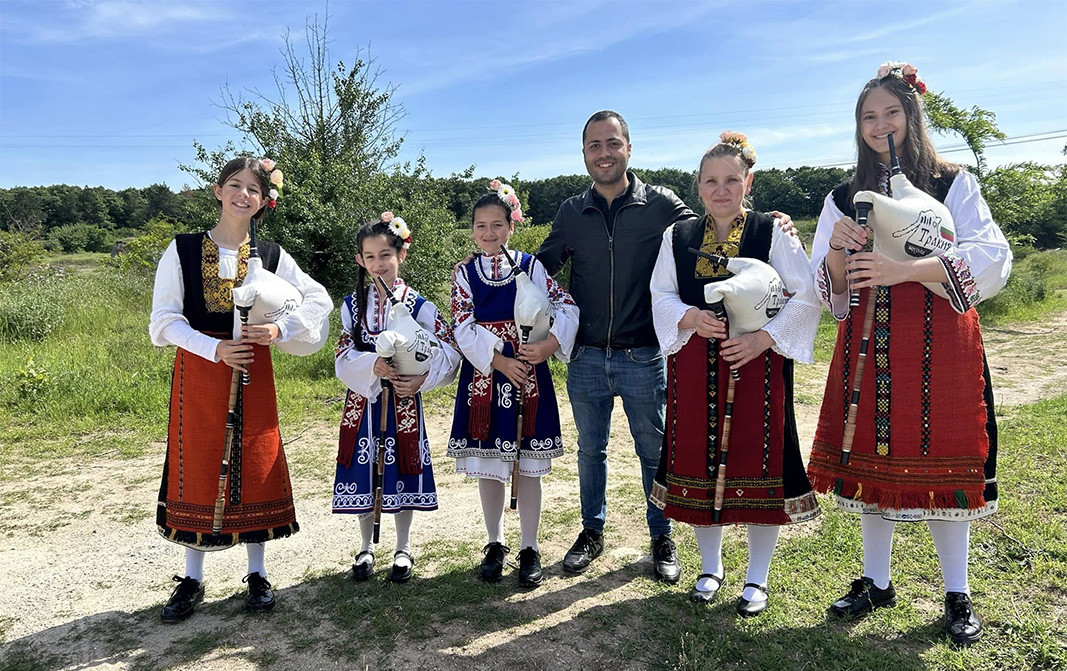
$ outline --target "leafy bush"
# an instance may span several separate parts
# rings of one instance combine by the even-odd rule
[[[160,257],[176,234],[184,231],[184,227],[178,223],[160,215],[146,224],[141,235],[125,244],[123,251],[110,259],[108,263],[125,275],[141,278],[153,278]]]
[[[22,233],[0,230],[0,282],[2,282],[16,278],[29,266],[46,252],[40,242]]]
[[[110,251],[111,243],[109,231],[87,223],[77,223],[60,226],[49,232],[49,239],[65,253],[69,253],[85,251],[96,252]]]
[[[1062,299],[1055,301],[1057,286],[1067,271],[1067,255],[1060,251],[1044,252],[1031,250],[1027,253],[1017,254],[1012,273],[1005,287],[995,296],[979,304],[978,309],[983,317],[1014,319],[1034,318],[1035,313],[1043,313],[1052,308],[1061,307]]]
[[[1051,166],[1028,162],[1003,166],[989,173],[983,180],[983,189],[993,217],[1013,241],[1030,242],[1040,248],[1053,248],[1067,243],[1067,164]]]

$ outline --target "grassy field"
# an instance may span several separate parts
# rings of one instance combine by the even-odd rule
[[[970,584],[987,628],[987,639],[968,651],[948,646],[942,632],[941,579],[932,543],[924,525],[899,525],[894,554],[894,577],[901,603],[853,624],[825,620],[825,606],[842,592],[861,567],[859,524],[823,498],[823,515],[817,522],[784,532],[770,573],[772,608],[751,622],[734,617],[733,600],[741,585],[746,554],[742,529],[728,528],[724,548],[728,583],[719,602],[706,610],[687,603],[685,594],[700,565],[690,529],[679,524],[679,550],[685,573],[682,587],[654,584],[640,555],[621,554],[600,560],[589,573],[528,594],[471,580],[482,540],[476,535],[420,543],[419,578],[408,590],[375,580],[357,599],[337,566],[319,564],[280,595],[286,605],[267,619],[222,616],[238,608],[240,595],[205,605],[202,618],[221,624],[187,631],[169,629],[164,643],[146,644],[143,637],[157,634],[158,602],[132,612],[104,613],[59,627],[71,641],[93,648],[92,659],[71,659],[36,635],[11,639],[10,623],[0,618],[0,669],[51,669],[111,664],[123,668],[315,668],[572,668],[890,670],[1057,670],[1067,668],[1067,486],[1062,474],[1067,460],[1067,395],[1013,408],[1002,420],[1000,457],[1001,513],[973,525]],[[12,478],[46,474],[53,465],[143,457],[164,436],[172,351],[149,346],[146,333],[150,286],[120,281],[90,255],[38,272],[21,287],[0,285],[0,514],[21,495]],[[332,431],[340,413],[341,385],[334,378],[329,347],[311,358],[275,357],[281,419],[289,437],[304,429]],[[569,487],[571,505],[546,501],[541,533],[545,544],[566,547],[577,528],[577,483],[572,454],[565,456],[546,484]],[[988,318],[1000,323],[1021,313],[1032,319],[1064,308],[1056,289],[1067,286],[1067,253],[1059,251],[1042,271],[1053,289],[1042,299]],[[612,520],[639,521],[643,503],[634,477],[611,476]],[[325,474],[332,466],[321,451],[292,456],[295,476],[304,468]],[[817,359],[827,361],[832,349],[834,324],[825,318],[819,332]],[[453,391],[443,388],[426,401],[433,414],[450,413]],[[609,540],[629,537],[639,547],[642,530],[608,527]],[[546,569],[559,577],[558,556]]]

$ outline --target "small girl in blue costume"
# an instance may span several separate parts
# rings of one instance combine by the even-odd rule
[[[356,234],[358,277],[356,291],[344,298],[341,309],[342,330],[335,355],[335,374],[348,387],[340,429],[338,460],[333,497],[333,513],[359,514],[362,545],[353,566],[353,578],[359,582],[371,578],[375,563],[372,538],[374,501],[373,474],[377,458],[383,379],[388,379],[392,387],[386,411],[386,427],[382,441],[385,449],[382,512],[394,514],[397,540],[393,566],[388,577],[392,582],[406,582],[412,576],[413,559],[409,540],[413,510],[436,510],[438,502],[423,414],[421,393],[451,382],[460,357],[453,347],[448,326],[434,305],[398,278],[399,265],[406,257],[411,235],[404,220],[386,211],[379,221],[366,222]],[[426,331],[436,337],[440,346],[431,347],[430,368],[424,375],[403,376],[376,353],[375,342],[378,334],[391,328],[390,300],[380,294],[373,278],[380,277]]]
[[[529,275],[535,287],[544,291],[554,308],[554,321],[547,339],[519,346],[514,314],[516,283],[512,265],[501,252],[523,215],[512,187],[493,179],[490,192],[476,201],[472,214],[473,238],[481,253],[458,267],[454,275],[451,300],[453,334],[463,357],[447,455],[456,458],[457,472],[479,480],[479,493],[489,536],[479,574],[488,582],[500,581],[507,549],[504,544],[505,483],[510,481],[516,457],[519,463],[518,502],[521,533],[518,581],[522,587],[538,587],[543,580],[537,537],[541,506],[541,477],[551,471],[551,459],[563,454],[558,408],[547,360],[553,355],[562,361],[569,361],[578,325],[578,308],[570,296],[532,255],[509,250],[513,262]],[[516,388],[524,388],[524,412],[521,446],[516,454],[517,422]]]

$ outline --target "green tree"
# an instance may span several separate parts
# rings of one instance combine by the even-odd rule
[[[1056,247],[1067,243],[1067,164],[1051,166],[1029,162],[1001,166],[987,175],[983,187],[993,218],[1015,242],[1031,242],[1036,246],[1045,248]]]
[[[940,133],[954,132],[961,136],[972,152],[975,159],[974,172],[981,179],[985,176],[987,167],[984,155],[984,147],[991,139],[1004,140],[1006,136],[997,126],[994,113],[975,106],[968,111],[956,106],[953,101],[942,93],[929,92],[923,96],[923,107],[928,123],[933,130]]]

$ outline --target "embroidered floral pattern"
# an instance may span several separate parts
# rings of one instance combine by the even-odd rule
[[[234,308],[232,300],[232,289],[236,286],[241,286],[247,272],[247,267],[249,252],[248,244],[241,245],[238,251],[238,259],[237,274],[235,279],[222,278],[219,273],[219,248],[207,234],[203,236],[201,263],[202,268],[204,297],[207,310],[214,313],[232,312]]]
[[[953,250],[949,250],[939,257],[949,277],[949,282],[943,283],[952,299],[953,307],[961,314],[982,300],[979,290],[967,261]]]
[[[726,240],[722,242],[718,242],[714,223],[709,215],[705,217],[703,239],[700,247],[702,251],[727,257],[737,257],[739,253],[739,244],[744,230],[748,213],[742,212],[730,225]],[[720,266],[701,256],[696,263],[694,275],[697,279],[727,277],[731,273],[724,267]]]

